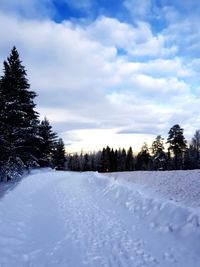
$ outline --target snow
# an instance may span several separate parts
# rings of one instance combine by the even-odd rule
[[[28,176],[20,181],[12,190],[8,190],[0,200],[0,267],[25,266],[49,267],[53,266],[68,267],[167,267],[175,266],[180,267],[200,267],[200,233],[199,220],[200,216],[199,207],[199,171],[175,172],[147,172],[115,173],[107,175],[92,172],[82,173],[47,171],[34,171]]]
[[[144,192],[152,196],[161,198],[179,203],[191,207],[200,207],[200,170],[192,170],[190,171],[149,171],[151,172],[145,171],[126,172],[110,173],[106,174],[106,176],[113,177],[115,180],[123,182],[128,182],[130,187],[131,184]]]

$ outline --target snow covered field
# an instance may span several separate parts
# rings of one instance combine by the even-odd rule
[[[0,267],[21,267],[25,266],[40,267],[60,266],[65,267],[156,267],[200,267],[200,261],[200,175],[200,171],[174,172],[150,172],[116,173],[104,175],[92,172],[81,173],[45,171],[47,172],[34,172],[25,178],[14,188],[6,192],[0,200]]]

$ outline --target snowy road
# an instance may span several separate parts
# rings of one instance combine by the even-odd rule
[[[183,225],[167,223],[163,214],[173,210],[172,208],[147,199],[141,200],[137,192],[133,192],[129,189],[119,185],[110,184],[109,179],[98,177],[100,175],[93,173],[86,173],[56,172],[51,171],[29,175],[13,190],[7,193],[0,201],[0,267],[21,267],[25,266],[44,267],[58,266],[65,267],[168,267],[174,266],[181,267],[200,267],[200,227],[195,222],[196,217],[186,212],[176,213],[175,219],[178,215],[177,223],[183,220]],[[184,220],[188,220],[185,226]]]

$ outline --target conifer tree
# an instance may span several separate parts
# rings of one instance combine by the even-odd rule
[[[65,155],[65,149],[63,140],[60,138],[57,142],[55,146],[55,150],[53,152],[53,164],[55,168],[59,170],[63,170],[65,167],[66,158]]]
[[[121,158],[120,167],[121,171],[126,171],[126,151],[123,147],[121,154]]]
[[[126,171],[133,171],[134,169],[134,159],[133,154],[132,147],[130,147],[127,153],[126,160]]]
[[[5,115],[6,117],[5,110],[6,100],[4,95],[3,93],[2,84],[2,80],[0,80],[0,147],[1,151],[0,156],[0,165],[1,167],[5,165],[5,163],[7,160],[10,154],[9,151],[9,145],[7,133],[7,128],[5,122]]]
[[[169,151],[172,151],[174,155],[175,163],[175,169],[182,168],[183,166],[183,154],[186,148],[187,147],[185,138],[183,134],[183,129],[177,124],[170,129],[169,134],[167,141],[167,142],[169,145]]]
[[[137,158],[137,169],[140,170],[148,170],[149,166],[150,157],[149,150],[148,146],[146,142],[144,142],[140,152],[138,153]]]
[[[83,171],[89,171],[90,170],[89,161],[89,155],[86,153],[84,156],[84,162],[83,167]]]
[[[162,170],[166,169],[167,159],[166,155],[164,151],[164,146],[163,141],[164,139],[159,135],[158,135],[155,140],[156,141],[153,141],[151,149],[152,153],[152,155],[153,169],[158,170]]]
[[[110,154],[110,158],[109,156],[110,160],[110,171],[112,172],[116,171],[116,159],[115,154],[113,149],[111,149]]]
[[[153,155],[157,155],[163,151],[164,149],[163,139],[164,140],[160,135],[158,135],[155,140],[156,141],[153,141],[151,149]]]
[[[196,164],[195,164],[197,169],[198,168],[200,167],[200,130],[197,130],[194,135],[191,142],[191,149],[193,149],[193,158]]]
[[[101,172],[109,172],[111,171],[110,156],[110,151],[111,151],[109,146],[105,147],[107,148],[103,148],[101,156]]]
[[[56,141],[57,136],[55,132],[52,131],[52,127],[46,117],[41,121],[39,127],[39,135],[41,139],[40,140],[39,153],[38,158],[39,156],[39,163],[41,167],[46,167],[51,166],[52,162],[52,158],[54,149],[55,149]]]
[[[34,110],[35,106],[34,99],[36,96],[35,92],[29,90],[30,86],[27,79],[26,71],[19,57],[17,49],[14,46],[9,56],[5,62],[4,60],[4,65],[3,74],[0,81],[0,94],[1,98],[0,113],[0,118],[1,122],[0,129],[0,136],[2,149],[5,150],[5,158],[2,160],[8,164],[17,164],[21,161],[27,166],[31,166],[37,164],[37,160],[36,155],[38,148],[36,145],[38,140],[38,113]]]
[[[117,171],[121,171],[121,167],[122,153],[121,149],[120,147],[118,150],[117,149],[115,153],[117,157]]]

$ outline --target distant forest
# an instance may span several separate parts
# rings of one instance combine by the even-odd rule
[[[88,171],[111,172],[126,171],[149,170],[181,170],[196,169],[200,168],[200,130],[196,131],[189,145],[187,143],[184,136],[182,128],[176,123],[169,131],[167,140],[165,143],[163,138],[159,134],[149,148],[145,142],[143,145],[140,152],[135,156],[131,147],[127,151],[123,149],[114,150],[108,146],[101,151],[97,152],[98,153],[67,155],[67,166],[69,170],[76,171]],[[166,153],[164,146],[164,144],[169,145]]]
[[[123,149],[114,150],[108,146],[101,151],[93,153],[65,155],[64,143],[62,139],[58,137],[56,133],[52,131],[52,127],[46,117],[40,122],[38,113],[35,109],[36,106],[34,100],[36,96],[35,92],[30,90],[30,85],[28,81],[26,71],[19,57],[17,49],[14,46],[10,54],[3,64],[3,74],[0,78],[0,146],[1,151],[0,158],[0,180],[6,181],[12,179],[17,176],[32,168],[45,167],[51,167],[60,170],[83,171],[95,171],[104,172],[125,171],[148,170],[166,170],[193,169],[200,168],[200,162],[199,158],[200,148],[200,130],[196,131],[189,145],[186,141],[183,133],[183,129],[177,124],[172,127],[169,131],[166,143],[168,147],[167,153],[164,148],[164,140],[159,134],[149,148],[145,142],[140,151],[136,156],[133,152],[131,146],[127,151]]]

